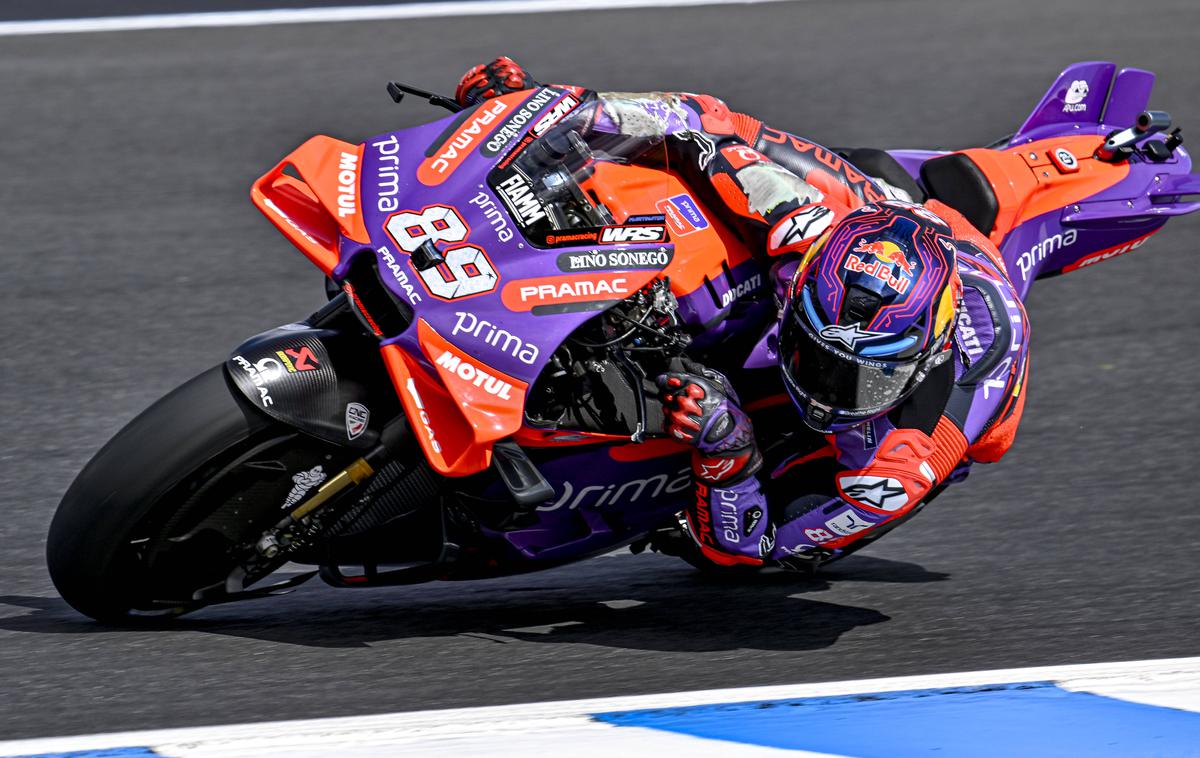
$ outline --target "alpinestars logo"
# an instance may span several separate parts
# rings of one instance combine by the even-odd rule
[[[823,233],[833,222],[833,212],[825,206],[814,205],[791,214],[770,231],[768,245],[769,249],[775,251],[809,240]]]
[[[520,224],[524,226],[532,225],[546,217],[546,213],[528,181],[521,174],[514,174],[497,185],[497,190],[501,198]]]
[[[832,342],[836,341],[853,350],[859,341],[877,339],[881,337],[890,336],[886,333],[869,331],[862,328],[860,322],[849,325],[832,325],[822,328],[819,333],[821,337]]]
[[[898,510],[908,503],[909,497],[901,482],[895,479],[875,476],[843,476],[838,482],[843,494],[854,502],[888,512]]]
[[[701,463],[701,470],[698,475],[702,478],[715,482],[719,481],[731,471],[736,463],[736,459],[732,458],[723,458]]]

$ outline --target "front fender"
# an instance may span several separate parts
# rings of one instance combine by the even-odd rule
[[[340,329],[333,325],[317,327],[302,322],[278,327],[250,338],[237,347],[225,364],[226,370],[239,390],[262,412],[274,419],[325,441],[354,448],[368,449],[378,444],[380,429],[399,412],[399,404],[375,342],[360,332]]]

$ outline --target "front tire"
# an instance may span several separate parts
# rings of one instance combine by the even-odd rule
[[[296,472],[319,464],[331,476],[355,454],[296,432],[250,407],[226,376],[223,366],[216,366],[171,392],[128,424],[96,454],[68,489],[53,519],[47,541],[47,563],[54,585],[72,608],[103,622],[122,622],[141,615],[172,615],[199,607],[196,592],[222,582],[239,564],[242,540],[250,539],[282,516],[281,507]]]

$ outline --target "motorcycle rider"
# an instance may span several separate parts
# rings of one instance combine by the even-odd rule
[[[692,446],[695,496],[686,512],[688,530],[703,554],[716,565],[813,566],[851,553],[909,518],[951,482],[962,481],[972,463],[999,461],[1011,444],[1023,410],[1028,369],[1028,321],[996,247],[953,209],[935,200],[917,206],[889,183],[867,175],[831,151],[731,110],[715,97],[682,93],[600,93],[566,86],[591,108],[590,132],[663,139],[691,185],[771,259],[781,319],[765,340],[781,365],[785,392],[758,404],[759,423],[784,424],[782,442],[763,452],[755,440],[754,423],[721,373],[684,360],[658,379],[668,434]],[[455,94],[463,105],[539,85],[512,60],[504,57],[466,72]],[[892,160],[880,151],[858,151],[878,167]]]

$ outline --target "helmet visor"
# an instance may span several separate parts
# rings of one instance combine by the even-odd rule
[[[907,393],[920,371],[922,361],[918,358],[901,362],[878,361],[851,354],[821,340],[792,308],[780,333],[780,355],[784,377],[790,391],[801,399],[828,407],[841,416],[856,418],[874,416],[887,410]]]

